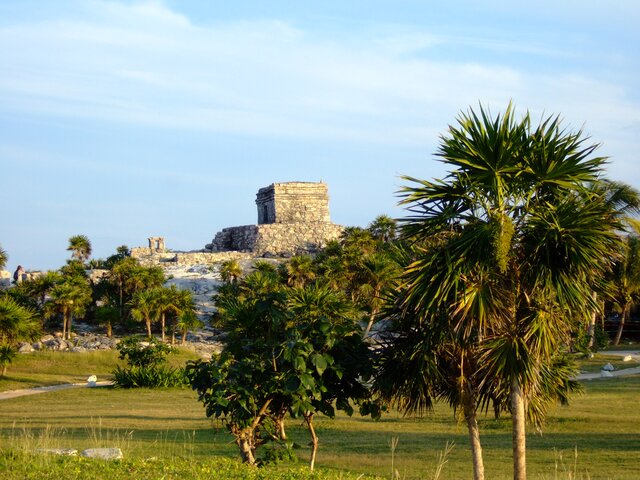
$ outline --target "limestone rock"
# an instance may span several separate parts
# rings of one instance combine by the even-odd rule
[[[615,367],[610,363],[608,363],[602,367],[603,372],[604,371],[608,371],[610,372],[615,370]]]
[[[30,353],[34,351],[34,350],[33,346],[29,343],[25,342],[21,343],[20,343],[18,347],[18,352],[21,353]]]
[[[67,456],[77,456],[79,450],[70,448],[43,448],[41,449],[37,449],[36,452],[39,453],[58,455]]]
[[[123,458],[123,454],[120,448],[92,448],[83,450],[80,454],[82,457],[103,459],[104,460],[117,460]]]
[[[626,355],[625,357],[624,355],[623,361],[625,362],[629,362],[633,360],[633,356],[631,355]]]

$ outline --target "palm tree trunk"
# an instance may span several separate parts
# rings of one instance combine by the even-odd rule
[[[525,411],[524,398],[520,383],[517,379],[513,379],[511,387],[511,404],[512,426],[513,459],[514,471],[514,480],[526,480],[526,442]]]
[[[188,329],[183,329],[182,332],[181,345],[185,345],[186,344],[187,330]]]
[[[468,428],[473,461],[474,476],[474,480],[484,480],[484,468],[482,450],[480,439],[479,429],[477,421],[477,412],[476,403],[472,395],[468,394],[464,394],[464,402],[463,407],[465,419]]]
[[[620,323],[614,340],[613,345],[616,346],[618,345],[621,339],[625,322],[627,319],[629,315],[630,311],[630,305],[629,303],[625,303],[622,315],[620,319]]]
[[[595,342],[595,329],[597,317],[597,312],[596,308],[591,312],[591,316],[587,332],[589,339],[588,348],[593,349]],[[592,291],[592,297],[595,305],[597,302],[597,293]]]
[[[62,313],[63,313],[63,326],[62,339],[66,339],[67,320],[67,312],[66,308],[65,308]]]
[[[309,466],[310,466],[310,471],[313,472],[315,464],[316,456],[318,448],[318,438],[316,434],[315,430],[313,426],[313,418],[314,414],[311,412],[307,412],[304,416],[305,420],[306,420],[311,438],[311,447],[312,447]]]
[[[68,319],[67,332],[67,340],[70,340],[71,338],[72,323],[73,315],[72,313],[69,313]]]
[[[165,342],[165,316],[164,311],[161,315],[161,336],[162,342]]]
[[[151,320],[149,316],[148,318],[147,316],[145,324],[146,322],[147,337],[150,338],[151,338]]]

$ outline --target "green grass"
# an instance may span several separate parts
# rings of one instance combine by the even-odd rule
[[[117,364],[125,365],[123,361],[119,360],[117,350],[104,350],[78,353],[66,352],[42,351],[25,354],[18,354],[13,362],[8,368],[6,377],[0,379],[0,391],[12,390],[68,383],[84,383],[90,375],[96,375],[100,381],[112,379],[111,373]],[[198,358],[194,352],[179,348],[167,357],[169,365],[174,366],[184,365],[187,360]]]
[[[0,417],[0,448],[27,452],[43,446],[62,448],[121,447],[127,459],[139,466],[153,456],[162,464],[170,466],[175,459],[191,459],[184,465],[200,465],[193,469],[212,469],[210,462],[237,461],[237,450],[226,430],[213,428],[191,390],[124,390],[101,388],[60,391],[2,401]],[[640,449],[640,419],[637,413],[637,399],[640,392],[640,376],[588,381],[585,394],[575,398],[569,408],[559,407],[551,411],[542,436],[532,433],[528,437],[528,467],[530,478],[569,478],[585,478],[635,479],[640,465],[637,453]],[[438,406],[433,413],[423,418],[406,418],[392,413],[377,422],[365,418],[340,416],[334,420],[318,418],[317,424],[320,441],[318,465],[337,478],[345,471],[390,477],[391,456],[390,442],[393,437],[398,437],[395,466],[402,478],[433,478],[440,454],[448,442],[455,442],[441,479],[471,478],[470,455],[465,427],[457,423],[452,412],[446,406]],[[508,419],[483,418],[480,424],[488,479],[511,478],[510,427]],[[299,422],[289,421],[288,431],[292,439],[304,446],[298,453],[302,461],[308,456],[307,433]],[[192,470],[188,470],[183,478],[208,478]],[[577,470],[574,466],[574,452],[577,447]],[[14,478],[25,478],[21,469]]]
[[[203,408],[192,391],[185,389],[162,390],[97,388],[59,391],[0,401],[0,478],[28,478],[141,478],[306,478],[304,463],[308,455],[308,436],[300,421],[288,421],[289,436],[303,447],[297,452],[302,462],[291,469],[246,470],[238,464],[237,448],[227,432],[205,417]],[[640,466],[640,416],[636,413],[640,391],[640,375],[630,377],[599,379],[585,382],[585,394],[573,398],[570,406],[551,409],[542,436],[530,430],[528,441],[528,472],[531,479],[636,479]],[[391,412],[377,422],[365,418],[340,416],[334,420],[318,417],[317,426],[320,442],[317,465],[322,471],[316,478],[357,478],[361,474],[391,478],[391,440],[397,437],[394,465],[401,479],[434,478],[440,455],[448,444],[454,444],[443,470],[442,479],[472,478],[471,463],[466,429],[447,406],[438,405],[434,412],[422,418],[406,418]],[[509,417],[497,421],[490,417],[480,419],[487,479],[511,479],[511,438]],[[52,353],[30,356],[24,367],[26,378],[49,375],[53,379],[74,375],[73,368],[91,366],[109,372],[117,357],[109,358],[108,352],[97,352],[101,355]],[[121,447],[126,461],[107,464],[83,459],[63,459],[47,456],[32,456],[28,453],[43,447],[62,448]],[[173,361],[182,361],[191,354],[183,353]],[[87,380],[83,372],[79,381]]]
[[[612,364],[616,370],[618,370],[640,366],[640,364],[636,359],[626,362],[623,361],[623,357],[618,355],[610,355],[605,352],[597,352],[592,358],[579,358],[578,362],[581,372],[596,373],[601,371],[602,367],[608,363]]]

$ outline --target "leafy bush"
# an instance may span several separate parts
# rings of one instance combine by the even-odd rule
[[[115,385],[122,388],[135,388],[178,387],[187,385],[184,368],[171,368],[165,364],[167,355],[172,352],[172,348],[154,338],[146,340],[142,340],[135,336],[124,339],[118,344],[119,358],[128,362],[126,367],[117,366],[113,373]]]
[[[142,340],[140,337],[132,336],[124,339],[118,344],[117,348],[120,353],[119,358],[127,361],[128,365],[142,367],[150,367],[159,365],[164,363],[168,354],[172,352],[172,347],[154,338]]]
[[[129,366],[124,368],[117,366],[113,373],[115,385],[121,388],[149,388],[176,387],[187,386],[187,381],[183,368],[174,368],[163,365],[156,365],[152,366]]]

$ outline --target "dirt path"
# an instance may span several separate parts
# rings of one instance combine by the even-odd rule
[[[96,382],[94,386],[87,383],[63,384],[50,386],[36,387],[28,389],[15,390],[0,392],[0,400],[10,399],[18,397],[43,393],[74,388],[91,388],[109,386],[113,385],[113,382],[107,381],[100,382]]]

